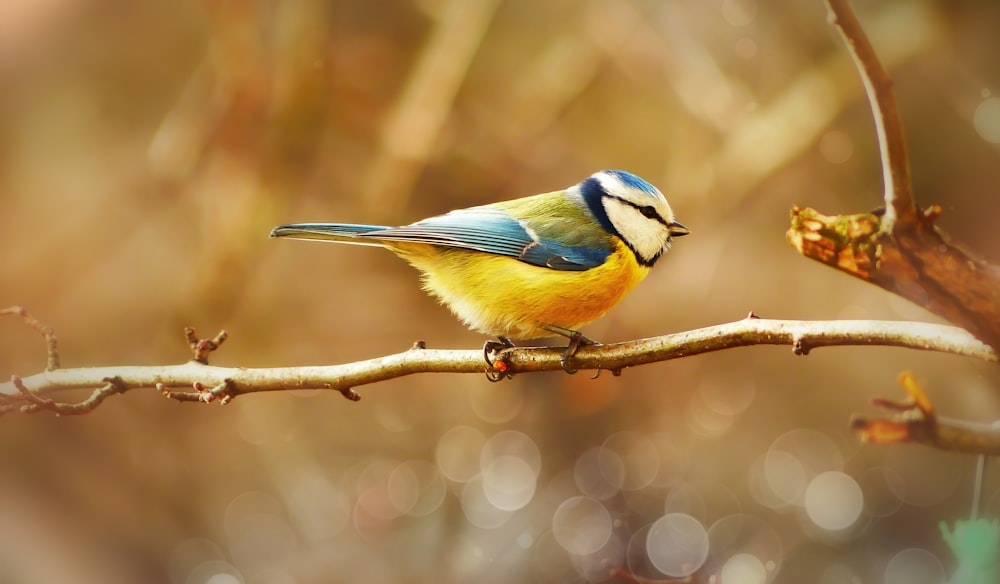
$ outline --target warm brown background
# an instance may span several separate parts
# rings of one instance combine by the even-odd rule
[[[562,188],[603,167],[630,169],[660,187],[693,234],[677,243],[641,288],[586,333],[607,342],[671,332],[757,315],[798,319],[866,318],[935,320],[907,302],[796,255],[784,240],[790,206],[802,203],[830,213],[869,211],[880,203],[880,174],[870,115],[856,75],[818,0],[733,0],[496,2],[492,0],[338,1],[10,0],[0,4],[0,305],[23,304],[58,331],[64,366],[173,363],[188,358],[181,327],[231,332],[216,364],[258,366],[338,363],[395,352],[422,338],[432,347],[473,348],[483,343],[419,290],[415,271],[383,251],[266,239],[272,225],[298,221],[407,222],[450,209]],[[129,393],[78,419],[9,416],[0,421],[0,582],[306,583],[319,582],[601,582],[612,564],[661,578],[622,552],[632,536],[670,510],[689,513],[707,528],[726,515],[753,514],[782,545],[769,574],[779,582],[880,581],[889,560],[906,547],[926,548],[950,571],[952,559],[937,535],[937,521],[967,514],[973,460],[914,447],[861,447],[847,429],[847,417],[874,395],[899,396],[896,373],[911,368],[946,415],[984,421],[998,418],[998,368],[966,359],[894,349],[822,349],[803,359],[785,348],[759,347],[702,356],[603,376],[525,375],[496,386],[479,376],[423,375],[363,388],[360,404],[326,392],[246,396],[225,407],[170,403],[152,391]],[[898,85],[918,202],[943,204],[941,224],[964,245],[1000,262],[998,175],[1000,128],[1000,5],[991,0],[862,1],[860,15]],[[495,527],[472,510],[481,440],[495,438],[533,443],[540,453],[537,483],[534,498]],[[816,529],[796,501],[775,502],[772,491],[831,469],[845,472],[861,483],[867,507],[854,527],[836,534]],[[570,558],[550,530],[576,527],[554,517],[559,504],[582,493],[597,497],[616,521],[611,542],[596,555]],[[0,322],[0,375],[36,373],[44,364],[42,343],[12,318]],[[803,476],[761,478],[767,452],[783,454]],[[443,478],[449,448],[466,452],[468,476]],[[1000,469],[987,473],[985,507],[1000,510]],[[591,463],[599,458],[625,463],[624,484]]]

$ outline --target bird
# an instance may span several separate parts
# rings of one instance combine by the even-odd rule
[[[578,329],[604,315],[640,283],[669,248],[674,238],[690,234],[689,228],[677,221],[667,200],[657,188],[635,174],[621,170],[600,170],[573,186],[561,190],[452,211],[402,226],[329,223],[301,223],[275,226],[270,237],[328,241],[387,248],[421,272],[423,288],[451,310],[469,328],[500,340],[485,343],[486,363],[491,366],[490,350],[515,346],[511,339],[524,340],[561,336],[570,340],[562,357],[563,368],[572,373],[569,361],[581,345],[600,344],[582,334]]]

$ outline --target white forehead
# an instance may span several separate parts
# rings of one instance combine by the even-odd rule
[[[643,179],[626,171],[606,170],[592,175],[609,195],[616,196],[638,204],[653,205],[667,202],[660,191]]]

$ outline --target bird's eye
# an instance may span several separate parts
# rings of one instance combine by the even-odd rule
[[[655,208],[651,206],[644,206],[639,208],[639,210],[642,215],[647,218],[657,218],[658,214]]]

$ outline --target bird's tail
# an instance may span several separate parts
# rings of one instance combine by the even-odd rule
[[[375,240],[366,240],[357,237],[363,234],[388,229],[388,227],[372,225],[320,223],[304,223],[302,224],[292,224],[275,227],[270,234],[271,238],[283,237],[297,239],[329,241],[362,245],[383,245]]]

